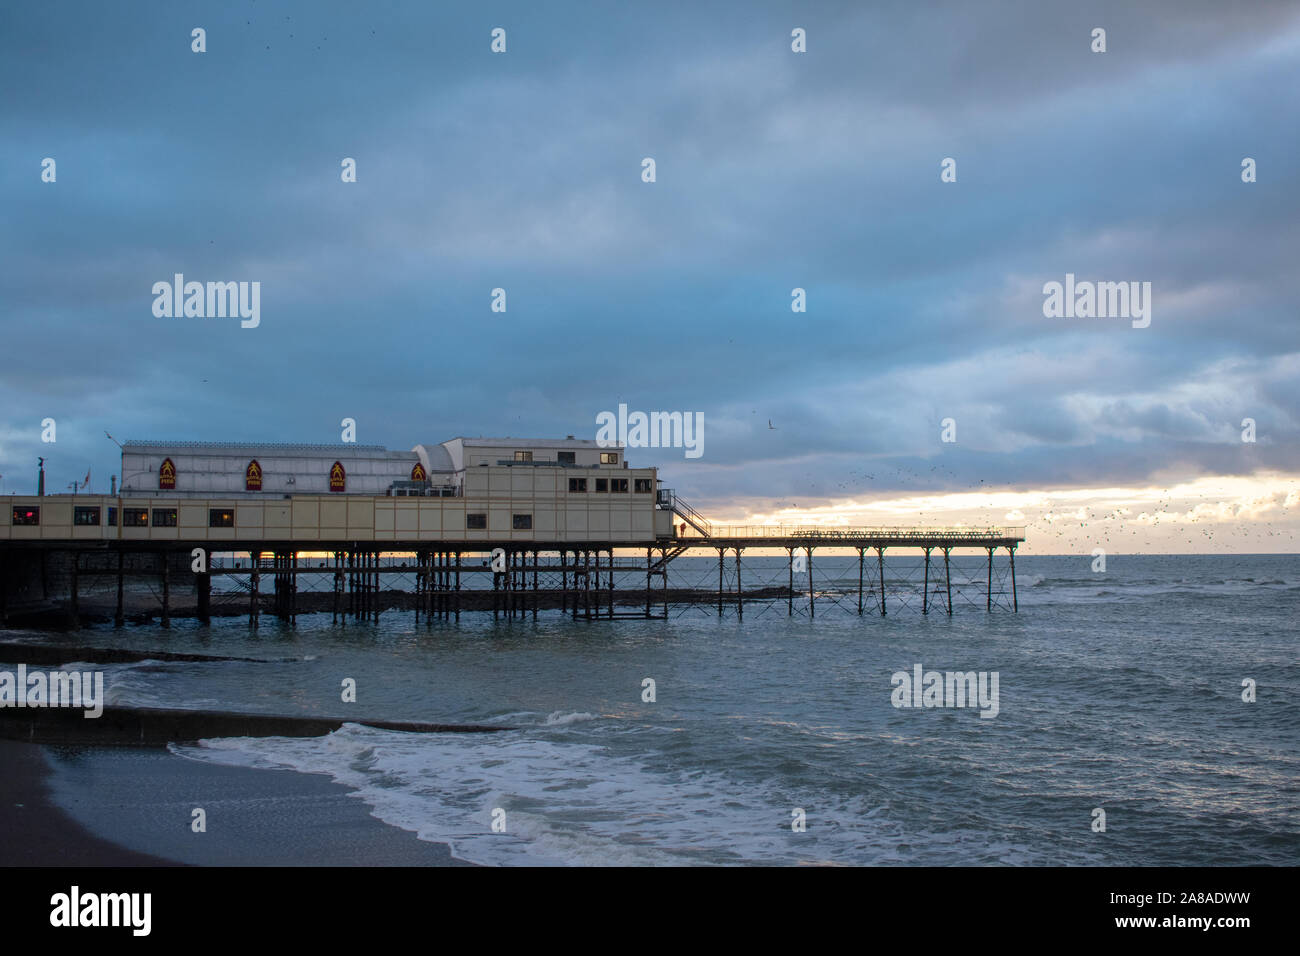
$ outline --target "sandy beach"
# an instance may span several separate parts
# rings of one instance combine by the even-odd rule
[[[52,747],[0,739],[0,866],[372,866],[376,865],[441,866],[470,865],[452,857],[446,845],[422,841],[371,816],[365,803],[348,796],[350,790],[321,776],[220,766],[184,759],[158,747]],[[207,813],[207,833],[193,833],[189,825],[193,808],[202,807]],[[97,834],[112,834],[112,842]]]

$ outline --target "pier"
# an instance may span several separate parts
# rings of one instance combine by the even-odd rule
[[[267,617],[292,624],[301,613],[329,613],[334,622],[377,622],[382,614],[408,613],[428,627],[468,612],[488,612],[497,620],[536,619],[543,611],[592,622],[632,618],[665,619],[688,612],[743,617],[772,613],[815,616],[836,611],[883,617],[897,612],[952,615],[957,608],[1018,612],[1014,551],[1025,540],[1023,527],[986,528],[721,526],[709,521],[669,491],[658,496],[659,507],[672,513],[671,533],[588,540],[452,535],[402,537],[354,527],[346,540],[330,540],[318,529],[286,528],[274,537],[264,525],[259,536],[186,534],[184,528],[145,529],[145,535],[80,537],[47,527],[26,539],[0,538],[0,626],[38,607],[77,628],[87,598],[111,605],[113,623],[155,618],[165,628],[180,614],[208,622],[214,616],[245,615],[254,629]],[[684,574],[682,558],[707,558],[717,577],[704,573],[699,560]],[[106,507],[152,503],[147,499],[110,499]],[[142,589],[155,600],[142,613],[138,601]],[[369,499],[372,514],[395,499]]]

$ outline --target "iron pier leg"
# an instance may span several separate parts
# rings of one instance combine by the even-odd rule
[[[256,630],[259,626],[258,590],[260,580],[260,576],[258,572],[258,567],[260,559],[260,552],[252,551],[250,555],[250,627]]]
[[[1015,547],[1008,547],[1013,593],[1013,612],[1018,614],[1018,601],[1014,557]]]
[[[991,595],[993,552],[994,548],[988,548],[988,574],[986,596],[986,610],[991,612]]]
[[[209,564],[211,556],[205,549],[204,556],[204,563],[205,571],[197,575],[198,618],[200,623],[205,625],[210,624],[211,578],[211,573]]]
[[[718,549],[719,559],[719,563],[718,568],[719,572],[718,583],[718,614],[721,619],[723,612],[723,589],[724,561],[725,549]]]
[[[928,615],[928,585],[930,562],[931,549],[927,548],[924,551],[924,577],[923,600],[923,615]]]
[[[860,617],[863,613],[863,596],[864,574],[865,552],[865,548],[858,548],[859,552],[859,566],[858,611]]]
[[[742,549],[737,546],[736,551],[737,596],[737,602],[738,618],[743,620],[743,597],[741,567],[741,555]]]
[[[945,581],[947,596],[947,615],[952,616],[952,599],[950,577],[950,566],[949,562],[950,552],[950,548],[944,548],[945,577]]]
[[[788,556],[789,582],[787,598],[788,610],[788,616],[792,616],[793,610],[794,577],[793,562],[793,558],[794,548],[787,548]]]
[[[815,617],[815,602],[813,578],[813,547],[806,547],[807,565],[810,620]]]
[[[883,547],[877,547],[878,557],[879,578],[880,590],[880,610],[882,618],[887,615],[887,605],[885,575],[885,571],[883,561]]]

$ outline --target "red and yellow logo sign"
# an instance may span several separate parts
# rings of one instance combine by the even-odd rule
[[[346,479],[345,471],[340,462],[336,461],[332,466],[330,470],[329,481],[329,490],[332,492],[341,492],[345,491]]]
[[[422,463],[417,462],[412,469],[409,480],[423,482],[427,480],[427,475]]]
[[[245,481],[246,491],[260,491],[262,488],[262,468],[257,460],[251,460],[246,469]]]
[[[159,488],[165,490],[175,489],[176,485],[176,469],[174,464],[170,458],[166,458],[161,465],[159,472]]]

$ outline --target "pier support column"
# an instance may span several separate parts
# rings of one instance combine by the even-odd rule
[[[813,557],[813,547],[806,547],[808,583],[809,605],[810,619],[815,617],[815,603]]]
[[[992,600],[991,601],[992,592],[991,588],[992,582],[993,555],[994,550],[991,546],[988,550],[988,573],[986,593],[986,610],[991,612]]]
[[[205,570],[196,576],[197,600],[197,610],[199,623],[205,625],[210,624],[211,616],[210,608],[211,600],[211,574],[209,565],[210,555],[205,549],[204,554],[204,564]]]
[[[885,575],[885,570],[883,560],[884,547],[877,547],[878,557],[879,578],[880,592],[880,612],[882,617],[887,616],[887,605]]]
[[[950,577],[950,548],[944,548],[945,579],[945,583],[947,595],[947,615],[952,616],[952,599]]]
[[[738,547],[736,549],[737,603],[738,618],[743,620],[743,595],[741,565],[741,558],[742,548]]]
[[[928,588],[931,548],[924,548],[924,574],[923,597],[923,604],[922,611],[923,615],[928,615]]]
[[[1010,545],[1007,549],[1009,554],[1011,579],[1013,596],[1013,612],[1018,614],[1018,600],[1014,559],[1015,547]]]
[[[859,571],[858,594],[858,614],[861,616],[864,610],[863,600],[864,594],[864,574],[865,552],[865,548],[858,548],[859,554]]]
[[[260,552],[252,551],[250,555],[250,627],[256,630],[259,626],[259,596],[258,592],[260,580],[258,570],[260,559]]]
[[[720,619],[723,613],[724,587],[724,563],[725,549],[719,548],[718,551],[718,615]]]
[[[788,556],[789,583],[787,599],[788,609],[788,616],[792,616],[793,610],[794,576],[793,560],[794,548],[787,548]]]

